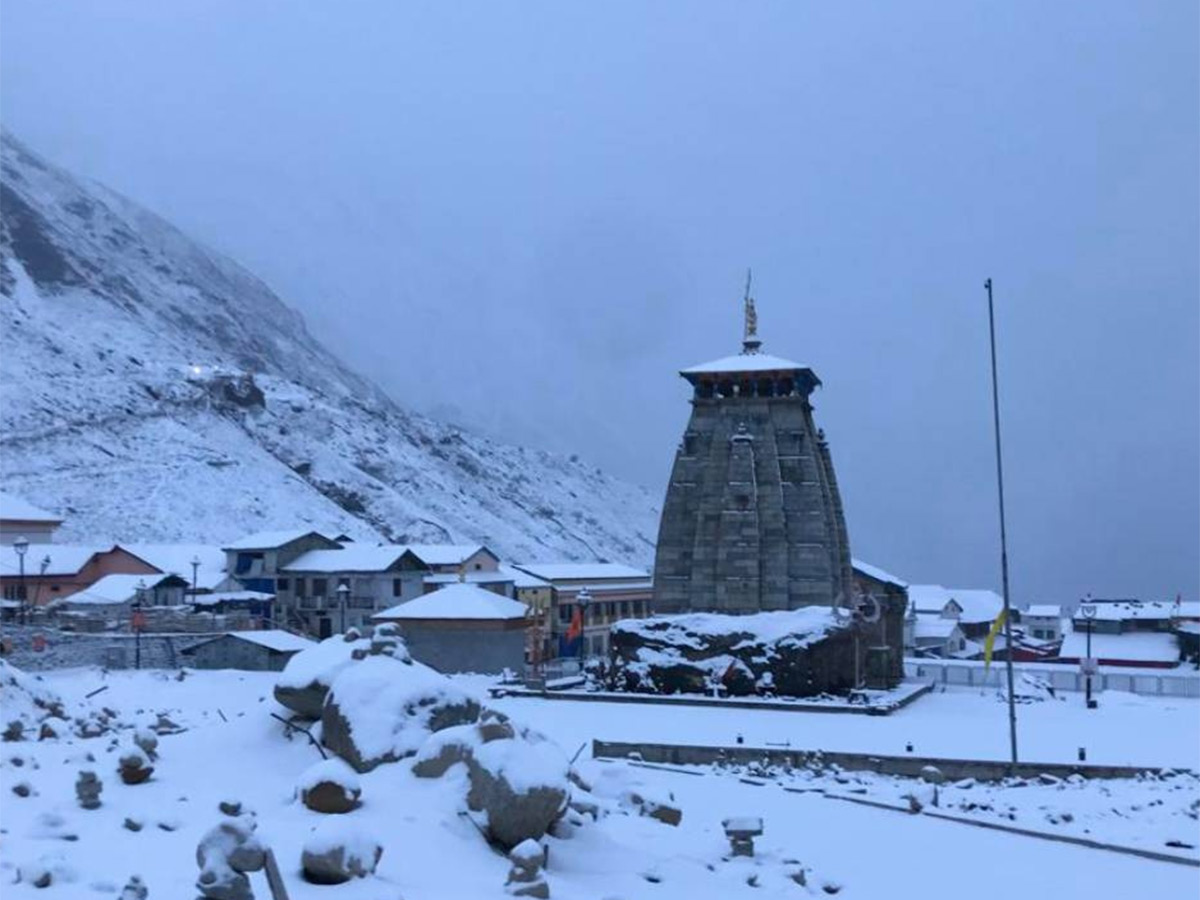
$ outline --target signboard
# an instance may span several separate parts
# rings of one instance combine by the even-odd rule
[[[1080,670],[1083,675],[1095,675],[1099,673],[1099,662],[1098,658],[1091,657],[1087,657],[1080,660]]]
[[[145,614],[139,610],[134,610],[132,614],[131,621],[132,631],[142,631],[145,627]]]

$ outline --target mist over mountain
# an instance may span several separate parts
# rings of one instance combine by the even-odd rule
[[[645,564],[651,559],[658,510],[646,491],[610,477],[582,460],[497,442],[404,409],[325,349],[308,331],[302,318],[253,275],[123,197],[52,166],[7,134],[2,137],[2,186],[0,232],[0,403],[0,475],[7,489],[65,514],[64,540],[226,540],[260,528],[306,525],[392,541],[480,541],[512,559],[608,559]],[[403,346],[414,335],[396,335],[395,366],[405,366]]]

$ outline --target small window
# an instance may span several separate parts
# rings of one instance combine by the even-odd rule
[[[480,563],[475,563],[474,566],[474,570],[478,571],[482,569],[482,564]]]
[[[392,580],[392,597],[401,597],[403,592],[403,583],[402,579],[396,578]]]
[[[560,622],[565,624],[570,623],[572,617],[573,609],[569,604],[559,605],[558,612],[558,617]]]
[[[286,578],[278,578],[277,581],[277,589],[280,591],[286,591],[290,590],[290,580]]]
[[[324,597],[327,592],[327,579],[323,578],[314,578],[312,581],[312,594],[316,597]]]

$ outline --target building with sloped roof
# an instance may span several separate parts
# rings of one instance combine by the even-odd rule
[[[525,604],[471,583],[461,582],[447,585],[420,597],[374,614],[371,618],[376,623],[396,623],[413,658],[443,672],[499,673],[506,669],[520,673],[526,661],[526,631],[529,623],[528,610]]]
[[[62,517],[42,509],[13,494],[0,491],[0,544],[9,544],[23,538],[31,544],[52,543],[55,531],[62,525]]]

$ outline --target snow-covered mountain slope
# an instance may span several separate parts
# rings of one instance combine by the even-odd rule
[[[63,539],[187,540],[224,541],[261,528],[307,525],[398,541],[481,541],[513,559],[606,559],[645,564],[651,560],[657,513],[655,501],[642,488],[622,483],[577,460],[495,442],[405,411],[337,360],[307,333],[302,319],[253,276],[122,197],[70,176],[3,136],[0,232],[0,481],[6,490],[67,515]],[[439,340],[454,354],[452,311],[441,334],[395,334],[396,365],[404,365],[404,346],[414,341]]]

